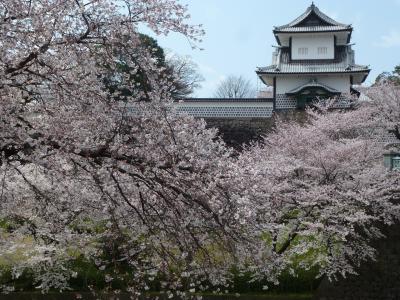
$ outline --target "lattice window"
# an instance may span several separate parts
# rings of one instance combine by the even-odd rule
[[[326,55],[328,51],[327,47],[318,47],[318,55]]]
[[[307,56],[308,54],[308,48],[302,47],[300,48],[298,48],[298,54],[302,56]]]

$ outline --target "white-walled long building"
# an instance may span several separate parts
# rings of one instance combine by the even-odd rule
[[[351,42],[351,37],[353,30],[352,26],[337,22],[321,12],[313,3],[303,14],[288,24],[274,28],[273,33],[278,44],[272,56],[272,64],[268,66],[259,68],[255,71],[263,83],[273,88],[273,98],[239,99],[187,99],[176,104],[179,111],[198,117],[211,118],[270,118],[274,110],[302,109],[317,98],[330,98],[334,96],[338,99],[338,107],[346,107],[352,91],[352,85],[358,85],[364,82],[370,71],[369,67],[356,64]]]

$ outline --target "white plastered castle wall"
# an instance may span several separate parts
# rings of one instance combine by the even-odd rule
[[[345,75],[293,75],[292,77],[285,75],[281,77],[277,75],[276,82],[276,95],[275,104],[277,110],[295,109],[297,106],[297,101],[296,97],[292,96],[286,95],[286,93],[294,89],[315,79],[319,82],[333,88],[342,93],[339,98],[337,106],[343,108],[348,106],[348,100],[350,97],[350,75],[343,74]]]
[[[281,77],[277,75],[276,82],[276,94],[284,94],[298,87],[311,81],[312,80],[316,79],[317,82],[321,83],[333,88],[342,93],[350,93],[350,75],[293,75],[291,78],[287,75]]]
[[[292,37],[292,45],[291,52],[293,60],[305,59],[309,60],[320,59],[334,59],[334,35],[327,35],[313,34],[311,35],[298,35]],[[306,49],[306,51],[302,50]]]

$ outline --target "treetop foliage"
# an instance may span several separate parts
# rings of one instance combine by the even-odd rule
[[[384,72],[378,75],[375,81],[375,84],[383,84],[381,83],[391,84],[399,86],[400,84],[400,65],[397,65],[392,72]]]

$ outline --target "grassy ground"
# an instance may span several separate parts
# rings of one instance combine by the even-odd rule
[[[21,246],[11,254],[0,254],[0,286],[5,285],[12,284],[16,292],[9,295],[4,295],[0,294],[0,300],[40,300],[61,300],[78,299],[77,296],[82,295],[81,299],[118,299],[108,294],[98,297],[92,297],[88,290],[88,286],[92,286],[96,291],[104,291],[106,287],[104,277],[106,273],[113,274],[114,270],[113,268],[100,271],[93,261],[87,259],[81,255],[77,255],[73,261],[71,261],[68,267],[77,273],[77,277],[71,279],[69,283],[72,291],[80,291],[61,294],[59,293],[51,293],[43,296],[37,289],[32,270],[26,270],[16,279],[12,277],[11,270],[14,264],[20,260],[26,259],[24,255],[25,249],[31,246],[33,241],[32,237],[26,236],[15,242]],[[321,281],[315,278],[318,273],[318,269],[314,268],[306,271],[296,267],[298,263],[304,260],[312,260],[314,252],[309,255],[298,257],[299,262],[293,262],[293,266],[296,270],[297,276],[294,276],[288,271],[283,272],[279,279],[279,286],[270,285],[266,280],[252,282],[252,274],[239,274],[238,271],[232,270],[233,280],[233,287],[229,291],[230,295],[217,296],[213,295],[204,295],[204,300],[229,300],[233,299],[248,300],[303,300],[312,298],[311,294],[315,291]],[[130,275],[134,272],[124,264],[117,266],[118,274],[128,274],[128,275],[112,282],[112,290],[126,290]],[[0,219],[0,239],[7,237],[14,227],[18,225],[14,219],[8,220],[4,219]],[[157,280],[150,286],[150,290],[159,292],[160,288]],[[269,286],[268,294],[265,294],[264,288],[265,284]],[[120,296],[119,300],[130,299],[126,296]],[[235,296],[238,292],[243,296]],[[145,299],[154,299],[154,294],[152,298],[142,298]]]

